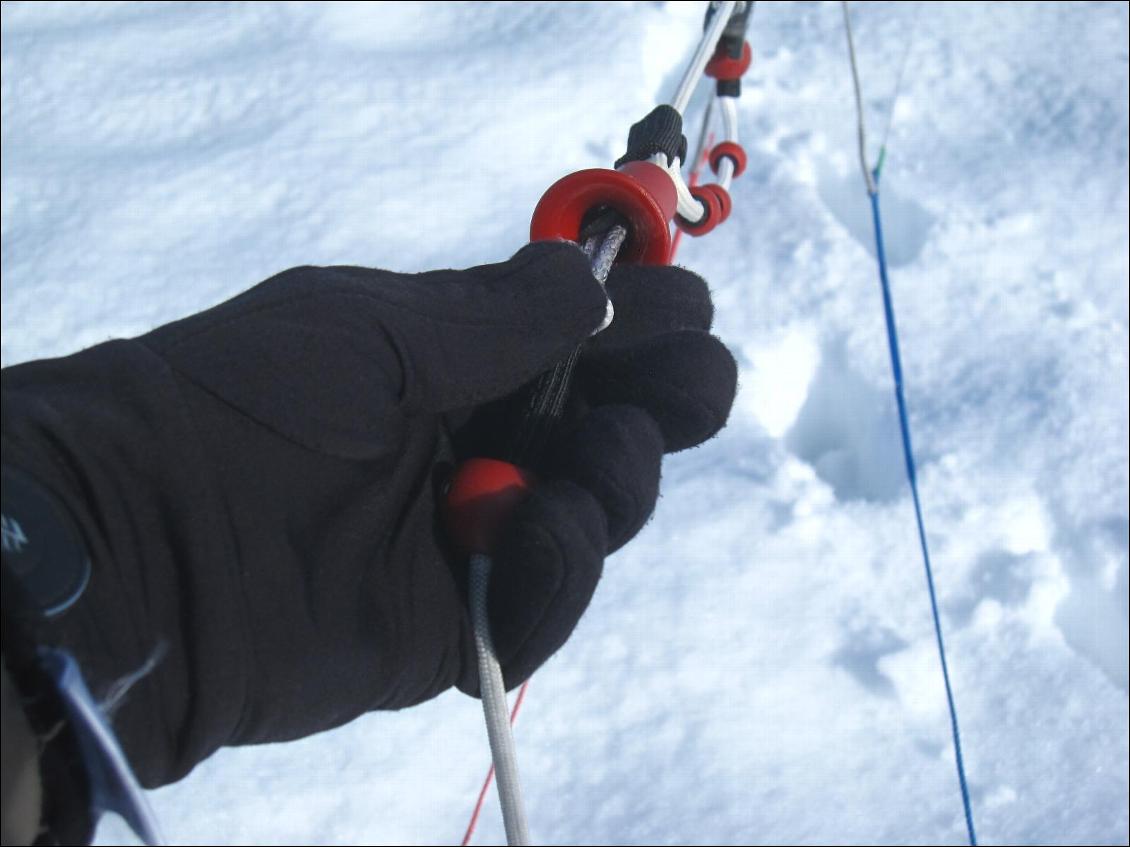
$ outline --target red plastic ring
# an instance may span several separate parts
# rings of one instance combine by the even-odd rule
[[[628,238],[617,257],[617,261],[656,265],[666,264],[670,251],[670,222],[677,204],[677,197],[671,177],[661,167],[645,162],[630,162],[619,170],[589,169],[567,175],[552,185],[537,204],[531,223],[530,240],[562,239],[579,242],[582,224],[589,211],[602,206],[613,208],[628,220],[630,230]]]
[[[718,201],[720,209],[720,217],[718,223],[721,224],[727,220],[732,210],[732,200],[728,191],[715,182],[701,186],[703,190],[712,191]]]
[[[752,64],[752,48],[747,40],[743,45],[741,57],[737,59],[730,58],[724,46],[719,43],[712,57],[706,66],[704,71],[705,75],[721,81],[730,81],[739,80]]]
[[[747,163],[747,155],[741,145],[731,141],[723,141],[713,147],[710,152],[709,159],[712,170],[717,176],[722,159],[729,158],[733,163],[734,168],[733,177],[736,178],[742,175],[746,169]]]
[[[697,222],[691,223],[681,216],[676,216],[676,225],[685,233],[694,237],[702,236],[711,231],[722,221],[722,213],[721,202],[717,194],[708,185],[701,185],[690,188],[690,194],[703,204],[706,210],[704,217]]]

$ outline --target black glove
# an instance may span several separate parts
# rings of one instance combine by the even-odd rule
[[[179,778],[219,746],[291,739],[345,723],[368,709],[401,709],[455,686],[477,693],[477,669],[465,600],[466,562],[449,546],[436,514],[444,482],[460,458],[504,454],[508,433],[499,430],[533,378],[587,339],[604,315],[607,300],[575,245],[540,242],[501,264],[412,275],[349,267],[292,269],[221,305],[133,340],[108,342],[67,358],[27,363],[3,371],[3,460],[52,490],[76,519],[95,563],[90,583],[74,606],[48,620],[43,637],[75,654],[97,698],[115,693],[114,727],[143,784],[153,787]],[[566,415],[537,469],[538,480],[499,540],[489,600],[494,636],[509,687],[527,677],[567,639],[593,593],[605,555],[635,535],[655,508],[662,454],[698,444],[722,428],[734,396],[737,368],[723,345],[707,333],[713,313],[705,283],[681,268],[616,267],[607,287],[618,313],[612,327],[587,343]]]

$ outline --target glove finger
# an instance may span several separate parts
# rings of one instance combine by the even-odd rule
[[[614,552],[639,532],[653,513],[658,496],[664,439],[657,423],[642,409],[624,404],[595,408],[585,416],[578,427],[552,445],[545,470],[546,475],[576,483],[593,495],[604,512],[607,528],[609,553]]]
[[[607,282],[607,291],[615,309],[615,318],[608,328],[595,336],[590,346],[593,351],[635,344],[658,335],[688,329],[709,330],[712,324],[714,310],[707,284],[701,277],[681,267],[625,264],[614,266]]]
[[[564,242],[536,242],[523,248],[507,262],[470,268],[464,271],[440,271],[411,276],[398,276],[392,286],[378,279],[380,296],[396,310],[384,326],[405,373],[402,405],[407,412],[442,412],[476,405],[510,393],[570,353],[604,320],[607,296],[592,274],[588,259],[575,245]]]
[[[536,486],[527,499],[517,508],[494,554],[488,606],[494,643],[508,689],[527,678],[565,643],[588,605],[602,571],[604,557],[635,535],[651,515],[657,501],[663,442],[657,424],[643,411],[626,405],[594,409],[574,431],[554,444],[554,460],[546,469],[546,474],[561,474]],[[478,677],[468,674],[459,687],[477,695]]]
[[[539,484],[519,507],[494,553],[488,605],[492,636],[508,690],[526,679],[566,642],[590,601],[601,575],[607,542],[604,514],[591,494],[575,484],[562,480]],[[469,693],[478,695],[476,678],[459,686]]]
[[[628,404],[644,409],[658,424],[664,439],[666,452],[674,452],[700,444],[718,432],[726,423],[737,389],[737,367],[733,357],[721,341],[704,331],[686,330],[661,336],[623,350],[589,355],[581,363],[580,384],[587,400],[591,405]]]

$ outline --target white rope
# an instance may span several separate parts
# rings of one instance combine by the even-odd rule
[[[706,66],[712,56],[726,26],[737,4],[736,0],[725,0],[714,5],[714,14],[693,57],[682,78],[670,105],[681,114],[685,111],[695,88],[702,78]]]
[[[697,143],[694,154],[688,161],[692,172],[698,167],[703,157],[707,152],[707,144],[710,137],[710,130],[715,106],[718,99],[716,96],[710,98],[704,111]]]
[[[692,223],[698,222],[707,213],[704,205],[693,197],[681,171],[682,162],[678,157],[669,162],[665,154],[659,152],[645,161],[662,168],[670,177],[676,190],[677,198],[677,214],[681,216]]]
[[[735,97],[718,97],[719,104],[722,117],[723,140],[738,143],[738,121]],[[719,164],[718,181],[722,188],[728,191],[733,180],[734,166],[733,160],[726,155]]]
[[[669,162],[665,154],[660,153],[651,157],[646,161],[664,169],[671,178],[677,193],[677,214],[693,224],[699,222],[707,212],[705,206],[693,196],[682,174],[682,162],[677,158]],[[723,139],[737,143],[738,137],[738,122],[735,100],[731,97],[715,97],[714,101],[722,117]],[[727,157],[722,159],[719,166],[719,183],[723,189],[729,190],[733,177],[733,161]],[[701,148],[705,145],[706,123],[704,122],[704,132],[699,144],[700,149],[696,156],[701,157]]]
[[[713,2],[714,13],[670,103],[681,114],[685,111],[695,88],[704,76],[705,67],[713,55],[724,30],[739,3],[735,0],[724,0],[724,2]],[[659,153],[645,160],[664,169],[671,178],[677,194],[677,214],[692,224],[701,221],[707,213],[707,207],[693,196],[682,174],[682,162],[678,157],[669,161],[665,154]],[[696,165],[703,151],[712,109],[718,103],[722,114],[724,139],[737,142],[737,116],[733,97],[714,97],[708,104],[697,151],[693,160]],[[733,164],[726,158],[720,165],[720,185],[728,190],[733,178]]]

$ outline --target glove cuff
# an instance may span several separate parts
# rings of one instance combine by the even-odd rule
[[[176,780],[233,736],[243,705],[245,639],[238,637],[238,572],[231,567],[230,540],[197,435],[173,374],[166,364],[137,342],[113,341],[61,359],[25,363],[4,370],[3,449],[5,515],[13,480],[32,480],[55,505],[52,514],[65,517],[69,528],[43,532],[42,551],[66,549],[67,566],[34,581],[33,607],[46,614],[35,637],[35,645],[62,649],[77,661],[96,701],[103,704],[142,784],[153,788]],[[80,542],[90,554],[84,571],[74,550]],[[4,538],[14,544],[14,527]]]

